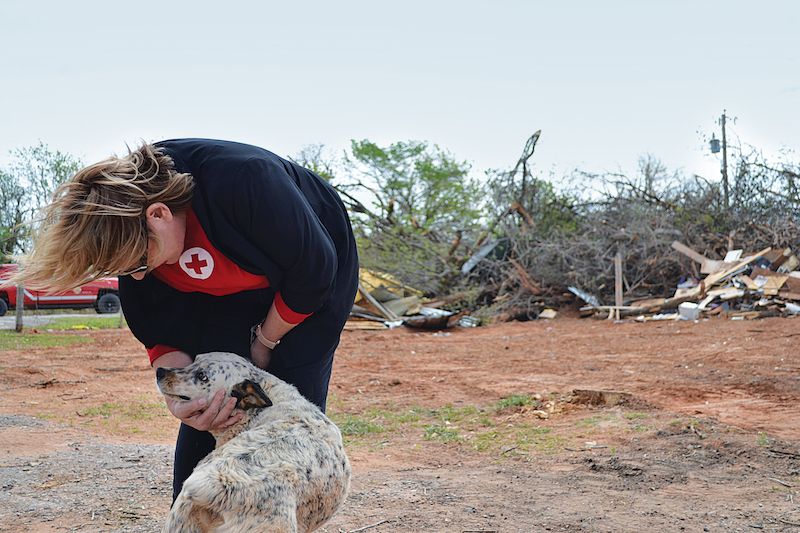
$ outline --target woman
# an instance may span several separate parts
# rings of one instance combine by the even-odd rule
[[[235,352],[297,387],[304,396],[324,410],[334,353],[352,305],[357,286],[358,264],[355,241],[345,208],[334,189],[316,174],[260,148],[232,142],[200,139],[180,139],[145,145],[123,158],[113,157],[82,170],[57,190],[22,276],[31,285],[65,291],[98,276],[119,275],[121,304],[130,328],[147,349],[153,368],[187,366],[196,354],[212,351]],[[168,409],[182,422],[176,446],[174,498],[197,463],[215,447],[208,429],[234,424],[239,418],[230,416],[235,399],[222,406],[222,393],[205,410],[199,400],[186,403],[167,400]]]

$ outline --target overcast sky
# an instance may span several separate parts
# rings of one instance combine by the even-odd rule
[[[183,137],[223,138],[259,145],[284,156],[295,156],[304,145],[321,143],[339,153],[354,140],[368,139],[381,145],[408,140],[429,140],[472,164],[475,172],[514,166],[530,134],[543,130],[532,161],[539,172],[561,174],[575,167],[594,172],[636,169],[639,156],[653,153],[670,169],[719,179],[720,158],[710,153],[705,139],[720,134],[718,121],[724,110],[732,119],[728,133],[771,154],[800,147],[800,45],[797,35],[800,1],[613,1],[411,0],[403,2],[362,1],[50,0],[0,0],[0,73],[0,167],[8,163],[10,150],[42,143],[91,163],[144,141]]]

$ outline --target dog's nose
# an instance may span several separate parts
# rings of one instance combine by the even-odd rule
[[[166,374],[166,370],[163,368],[159,367],[158,369],[157,367],[156,373],[157,379],[160,380],[164,378]]]

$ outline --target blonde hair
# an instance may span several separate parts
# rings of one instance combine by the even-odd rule
[[[104,275],[111,275],[140,266],[140,259],[147,253],[148,239],[162,245],[153,233],[148,231],[145,220],[146,209],[153,203],[162,202],[174,213],[185,212],[191,205],[194,181],[190,174],[176,172],[171,158],[160,149],[150,144],[145,144],[125,157],[112,157],[82,169],[55,191],[51,202],[34,222],[34,249],[24,263],[24,268],[14,277],[32,287],[55,292],[72,289]]]

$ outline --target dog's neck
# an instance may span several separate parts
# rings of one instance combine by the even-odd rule
[[[222,446],[224,444],[249,429],[252,421],[260,410],[258,409],[247,409],[249,410],[234,409],[230,416],[234,416],[239,413],[243,413],[243,418],[231,426],[225,428],[209,431],[216,440],[216,447]]]

